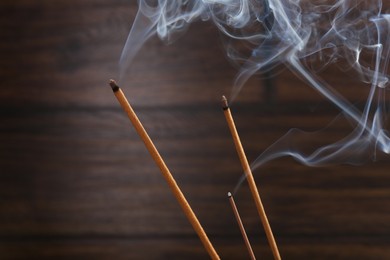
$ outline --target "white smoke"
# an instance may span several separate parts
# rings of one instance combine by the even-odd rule
[[[171,42],[187,30],[190,23],[197,20],[212,21],[226,37],[227,56],[241,67],[234,83],[233,99],[248,79],[257,72],[283,63],[297,75],[302,78],[337,107],[345,118],[353,124],[353,132],[336,142],[316,149],[307,155],[300,150],[300,144],[295,145],[293,140],[307,134],[294,128],[260,155],[251,167],[256,168],[268,161],[283,156],[291,156],[305,165],[317,166],[338,163],[349,163],[356,164],[374,156],[379,151],[389,154],[390,150],[390,139],[385,126],[387,101],[385,94],[388,90],[389,79],[388,68],[390,49],[390,15],[383,12],[381,0],[317,0],[312,1],[286,0],[138,0],[139,8],[120,60],[121,74],[125,73],[132,59],[145,42],[152,36],[157,35],[164,41]],[[322,80],[317,77],[315,68],[319,63],[321,68],[342,61],[367,84],[369,92],[364,108],[359,110]]]

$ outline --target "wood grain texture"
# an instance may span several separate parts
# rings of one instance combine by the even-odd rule
[[[119,56],[136,10],[135,1],[48,1],[6,0],[0,2],[0,48],[1,52],[0,127],[0,259],[207,259],[207,255],[146,150],[107,85],[108,79],[117,77]],[[136,57],[122,85],[140,118],[187,198],[222,259],[240,259],[247,254],[225,194],[234,188],[242,172],[219,102],[222,94],[229,95],[236,70],[227,62],[217,30],[205,22],[191,25],[190,31],[173,45],[166,46],[157,39],[151,39]],[[370,162],[358,167],[345,165],[317,168],[304,167],[291,159],[285,158],[271,162],[253,172],[283,259],[388,259],[390,255],[390,185],[389,162]],[[313,131],[325,127],[340,112],[320,95],[284,68],[275,79],[276,91],[273,103],[265,95],[261,75],[251,79],[232,105],[232,112],[249,161],[253,161],[259,154],[292,127]],[[261,259],[273,258],[245,182],[234,197],[256,254]],[[331,68],[321,73],[354,104],[362,105],[368,89],[355,81],[354,77]],[[314,145],[324,144],[341,138],[352,129],[346,122],[336,125],[320,139],[309,141]]]

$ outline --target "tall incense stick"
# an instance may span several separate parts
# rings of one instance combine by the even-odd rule
[[[233,197],[231,193],[229,191],[228,194],[229,201],[233,210],[234,214],[240,230],[246,246],[251,259],[254,260],[256,260],[256,258],[253,251],[250,243],[248,238],[243,224],[237,208]]]
[[[114,93],[120,104],[127,114],[134,127],[144,143],[147,149],[158,166],[163,176],[167,182],[173,193],[180,205],[184,213],[202,242],[211,259],[215,260],[220,259],[218,255],[206,234],[197,218],[183,194],[169,170],[140,121],[129,103],[123,92],[119,87],[114,80],[110,80],[110,85]]]
[[[277,245],[275,240],[263,206],[259,193],[248,162],[242,145],[232,116],[230,110],[227,100],[224,95],[222,98],[222,107],[224,111],[224,114],[230,130],[241,164],[247,179],[252,196],[255,202],[256,207],[266,234],[267,238],[273,254],[274,258],[279,260],[281,259]]]

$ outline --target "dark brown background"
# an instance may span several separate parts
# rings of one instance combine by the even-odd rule
[[[118,76],[118,60],[137,7],[135,2],[116,0],[51,1],[3,0],[0,5],[1,68],[0,113],[0,259],[204,259],[208,257],[152,160],[119,106],[107,84],[109,78]],[[123,88],[177,180],[222,259],[244,259],[248,258],[226,196],[241,175],[241,169],[219,103],[222,94],[229,94],[236,70],[226,60],[217,30],[206,23],[192,24],[188,34],[172,45],[166,46],[157,39],[149,41],[136,58],[124,83]],[[255,177],[282,256],[286,259],[390,259],[390,185],[389,164],[385,162],[369,163],[359,167],[345,165],[320,168],[305,167],[288,158],[274,161],[255,171]],[[337,114],[337,110],[308,86],[283,68],[274,81],[277,91],[267,91],[260,76],[250,80],[231,108],[250,162],[292,126],[314,131],[323,127]],[[236,200],[257,256],[261,259],[271,259],[271,255],[246,184],[236,194]],[[366,90],[352,79],[330,68],[323,73],[325,78],[356,104],[365,100]],[[335,140],[351,129],[340,125],[327,133],[323,140],[313,140],[319,144]]]

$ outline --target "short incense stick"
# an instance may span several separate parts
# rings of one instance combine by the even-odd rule
[[[255,202],[256,206],[258,212],[268,240],[270,246],[274,257],[274,259],[281,259],[277,245],[275,240],[269,223],[261,200],[257,187],[255,182],[248,162],[242,145],[237,131],[235,125],[233,118],[231,114],[227,100],[224,95],[222,98],[222,107],[224,111],[224,114],[230,130],[240,161],[248,182],[251,193]]]
[[[248,238],[244,227],[240,216],[237,208],[233,197],[231,193],[229,191],[228,194],[229,201],[233,210],[234,214],[240,230],[246,246],[251,259],[254,260],[256,260],[256,258],[253,251],[250,243]]]
[[[184,213],[202,242],[206,250],[210,256],[212,260],[220,259],[218,255],[206,234],[197,218],[183,194],[169,170],[159,153],[137,116],[128,101],[123,92],[119,87],[114,80],[110,80],[110,85],[114,93],[120,104],[127,114],[134,127],[141,138],[152,157],[158,166],[163,176],[167,182],[173,193],[180,205]]]

